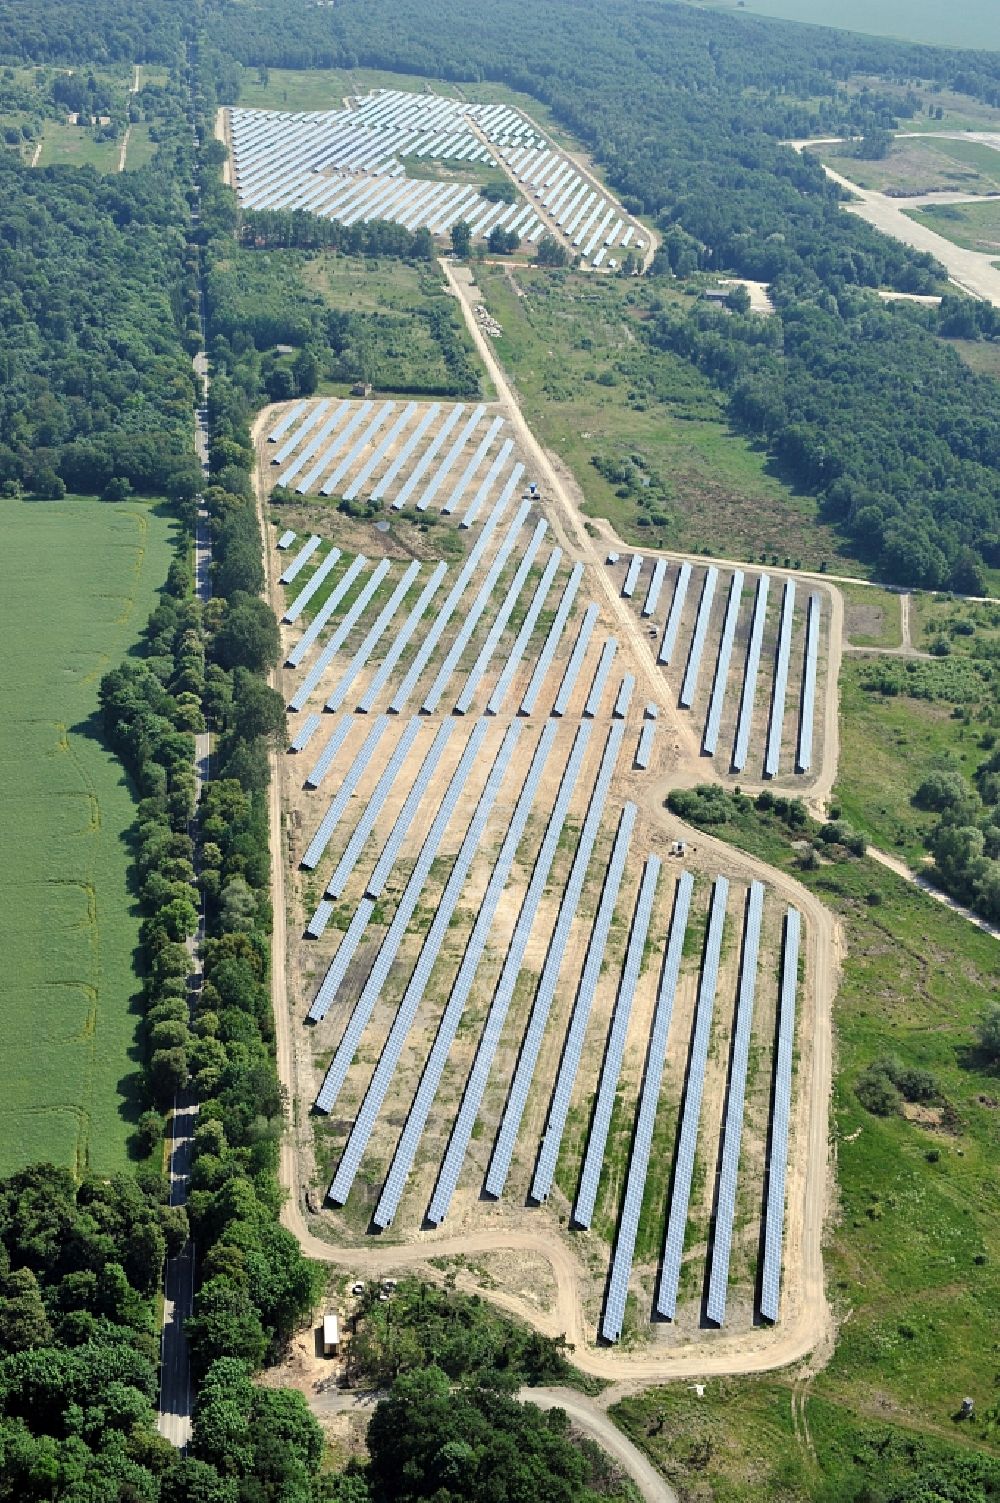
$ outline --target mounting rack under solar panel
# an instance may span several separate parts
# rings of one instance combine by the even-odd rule
[[[289,704],[291,709],[300,711],[317,685],[369,603],[390,568],[390,561],[384,559],[379,562],[335,632],[322,650],[298,687]]]
[[[799,911],[790,907],[786,913],[779,1010],[778,1043],[774,1074],[774,1104],[772,1121],[760,1310],[763,1316],[774,1323],[779,1313],[785,1191],[787,1167],[795,1014],[801,927]]]
[[[356,707],[359,713],[368,713],[388,680],[395,666],[413,635],[428,606],[448,571],[448,567],[443,561],[436,566],[414,605]]]
[[[345,1205],[376,1121],[390,1089],[401,1055],[443,944],[522,730],[521,723],[514,721],[508,727],[435,910],[417,961],[398,1008],[328,1192],[328,1198],[338,1204]]]
[[[594,627],[599,617],[599,607],[594,603],[589,603],[579,628],[576,640],[570,654],[552,709],[552,715],[563,716],[568,708],[570,698],[583,663]]]
[[[692,566],[685,561],[680,566],[658,653],[657,662],[661,665],[669,666],[674,652],[677,633],[692,572]]]
[[[519,714],[529,715],[533,713],[539,692],[553,660],[572,608],[584,571],[584,565],[578,562],[573,565],[554,618],[519,708]]]
[[[456,711],[461,714],[467,713],[472,703],[477,688],[498,645],[529,574],[547,527],[545,520],[539,520],[509,588],[455,705]]]
[[[775,673],[772,694],[772,704],[766,746],[764,772],[767,777],[774,777],[778,773],[787,688],[795,596],[795,582],[787,578],[784,588],[781,611]]]
[[[423,700],[422,708],[427,714],[437,710],[444,691],[454,672],[489,602],[497,583],[518,540],[519,533],[530,511],[531,503],[524,501],[514,517],[506,535],[500,546],[448,652]],[[535,549],[548,527],[543,519],[536,529]]]
[[[723,707],[745,576],[741,570],[735,570],[732,577],[718,653],[703,740],[703,750],[709,755],[714,755],[717,749]]]
[[[580,1176],[579,1189],[573,1215],[577,1224],[589,1227],[593,1217],[634,999],[639,979],[661,865],[658,857],[650,855],[646,860],[634,911],[627,949],[608,1035],[588,1142]]]
[[[706,571],[694,628],[678,702],[682,708],[690,708],[694,700],[702,655],[718,578],[718,569],[711,565]]]
[[[768,575],[760,575],[758,582],[746,661],[744,679],[738,715],[737,731],[732,764],[733,770],[743,772],[747,761],[765,623],[770,581]]]
[[[715,880],[697,1001],[696,1020],[674,1167],[673,1188],[656,1305],[657,1314],[672,1320],[675,1314],[678,1285],[685,1238],[699,1122],[729,886],[727,878],[718,876]]]
[[[486,1191],[497,1198],[503,1191],[547,1022],[573,922],[576,916],[624,734],[624,726],[617,723],[611,726],[554,928],[551,935],[536,993],[534,1005],[525,1035],[485,1182]]]
[[[315,1107],[328,1114],[335,1103],[375,1006],[386,983],[445,833],[480,751],[489,723],[481,720],[474,728],[416,861],[382,945],[316,1098]]]
[[[583,968],[567,1032],[530,1192],[532,1199],[540,1203],[549,1195],[585,1041],[586,1033],[600,976],[629,848],[638,813],[637,805],[627,802],[622,810],[588,944]]]
[[[736,1201],[737,1181],[745,1103],[746,1081],[755,995],[762,915],[765,890],[763,884],[754,880],[750,888],[747,908],[726,1114],[723,1130],[723,1152],[717,1198],[710,1278],[706,1312],[709,1319],[721,1326],[725,1318],[728,1278]]]
[[[589,723],[581,723],[577,730],[545,832],[515,924],[514,931],[494,994],[427,1213],[427,1219],[437,1226],[447,1214],[464,1161],[500,1040],[538,908],[546,886],[572,797],[580,774],[591,731]]]
[[[381,1229],[388,1228],[394,1218],[435,1098],[451,1046],[454,1040],[483,955],[500,900],[513,866],[557,731],[557,726],[550,722],[544,726],[525,781],[508,824],[502,847],[488,882],[450,995],[395,1152],[373,1218],[374,1224]]]
[[[801,700],[799,732],[796,759],[796,772],[806,772],[812,767],[813,731],[821,607],[821,597],[815,593],[809,596],[807,619],[805,654]]]
[[[303,659],[319,636],[338,606],[368,562],[364,555],[358,555],[353,560],[298,641],[288,653],[285,660],[287,666],[296,667],[300,665]]]
[[[679,976],[691,897],[694,885],[691,873],[684,871],[678,880],[669,935],[650,1035],[620,1221],[613,1255],[601,1325],[601,1336],[610,1343],[619,1340],[623,1329],[628,1290],[649,1163],[675,997]],[[574,1212],[574,1220],[578,1220],[578,1208]]]
[[[420,571],[421,563],[414,559],[408,566],[389,599],[384,606],[328,698],[325,707],[328,711],[335,711],[342,705],[352,684],[384,633]]]

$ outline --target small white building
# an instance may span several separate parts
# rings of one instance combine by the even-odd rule
[[[339,1326],[339,1319],[337,1313],[326,1313],[323,1319],[323,1356],[332,1357],[338,1354],[340,1341]]]

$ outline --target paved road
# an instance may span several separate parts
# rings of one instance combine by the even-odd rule
[[[862,218],[879,230],[920,251],[927,251],[945,266],[950,280],[957,286],[971,295],[1000,307],[1000,271],[995,264],[997,254],[971,251],[956,245],[927,226],[908,217],[906,209],[950,203],[996,201],[992,198],[959,194],[918,195],[905,199],[891,198],[880,192],[864,189],[823,163],[826,175],[855,197],[841,206],[846,210]],[[831,143],[821,140],[788,142],[798,150]]]
[[[188,1345],[184,1326],[193,1309],[195,1268],[194,1245],[190,1241],[176,1258],[168,1259],[165,1266],[158,1431],[177,1448],[185,1449],[191,1437],[192,1391]],[[168,1128],[170,1205],[185,1204],[190,1180],[194,1130],[197,1117],[197,1100],[189,1090],[176,1097]],[[207,512],[201,507],[197,515],[195,546],[195,586],[198,599],[204,602],[211,596],[211,547]],[[189,979],[189,1000],[193,1003],[203,982],[197,953],[205,936],[205,914],[202,902],[197,931],[187,942],[192,964]],[[209,774],[210,738],[206,732],[196,735],[195,758],[195,803]],[[208,472],[207,409],[201,404],[196,411],[195,446],[204,474]],[[207,393],[207,359],[202,351],[193,360],[195,371],[204,378]]]
[[[522,1387],[517,1395],[522,1402],[535,1404],[540,1410],[563,1409],[575,1427],[597,1442],[623,1469],[635,1483],[646,1503],[678,1503],[677,1495],[640,1449],[620,1431],[603,1408],[601,1399],[592,1399],[576,1390],[562,1387]],[[378,1403],[388,1395],[379,1391],[333,1389],[309,1395],[310,1406],[318,1416],[353,1414],[369,1417]]]

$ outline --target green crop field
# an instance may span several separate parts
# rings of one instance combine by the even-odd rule
[[[99,678],[126,655],[144,625],[171,558],[171,523],[159,510],[142,504],[112,505],[70,496],[61,502],[5,501],[0,593],[5,665],[0,686],[0,786],[3,790],[0,949],[5,961],[0,986],[0,1021],[7,1044],[0,1065],[0,1175],[37,1159],[110,1171],[123,1164],[134,1106],[136,1012],[133,961],[139,921],[128,891],[128,832],[135,808],[118,762],[102,744],[95,721]]]

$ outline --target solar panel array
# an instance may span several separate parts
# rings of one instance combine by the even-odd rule
[[[367,664],[371,654],[394,617],[421,568],[419,561],[413,560],[407,567],[388,600],[379,613],[368,632],[326,701],[325,709],[335,711],[342,705],[361,669]]]
[[[285,623],[292,624],[298,619],[306,605],[327,578],[341,557],[340,550],[333,547],[310,577],[307,583],[287,608],[282,618]]]
[[[635,766],[641,770],[648,770],[652,759],[655,739],[656,726],[654,721],[646,721],[642,726],[638,740],[635,756]]]
[[[657,1314],[669,1319],[674,1317],[687,1220],[705,1072],[714,1005],[729,884],[726,878],[719,876],[715,881],[698,994],[694,1039],[692,1043],[683,1111],[674,1166],[673,1187],[656,1304]]]
[[[546,1200],[550,1191],[584,1045],[585,1037],[601,972],[615,908],[625,868],[625,864],[638,813],[637,805],[626,803],[622,810],[591,933],[555,1084],[547,1122],[531,1187],[531,1197],[538,1202]]]
[[[278,538],[276,545],[278,549],[283,551],[287,549],[295,539],[297,533],[292,529],[285,529]]]
[[[542,684],[553,661],[572,608],[584,571],[583,563],[576,563],[572,568],[547,636],[519,708],[521,714],[528,715],[533,714]]]
[[[470,707],[475,693],[498,645],[530,572],[547,528],[547,524],[542,518],[538,523],[518,566],[504,599],[491,624],[485,640],[456,703],[455,709],[464,715]]]
[[[465,218],[477,238],[497,224],[530,236],[542,221],[521,197],[511,204],[483,199],[478,179],[460,176],[463,164],[498,164],[501,151],[541,147],[538,131],[524,116],[506,106],[472,105],[446,98],[379,90],[340,110],[301,112],[230,109],[229,118],[233,149],[233,181],[244,208],[310,212],[348,225],[380,219],[444,235],[458,218]],[[407,176],[408,161],[448,164],[448,178]],[[501,128],[495,116],[499,110],[508,117]]]
[[[544,962],[531,1014],[485,1182],[486,1191],[497,1198],[503,1190],[555,991],[572,924],[576,916],[585,879],[624,735],[624,726],[617,722],[610,727],[601,762]]]
[[[623,1202],[600,1329],[604,1339],[611,1342],[620,1340],[650,1157],[672,1016],[694,883],[691,874],[685,870],[677,881],[670,931],[652,1023]],[[580,1220],[578,1206],[573,1219]]]
[[[546,886],[571,799],[579,777],[591,730],[589,723],[581,723],[577,730],[545,832],[518,915],[510,945],[498,981],[427,1213],[427,1219],[437,1226],[444,1219],[450,1206],[479,1111],[519,974],[539,903]]]
[[[613,638],[608,638],[604,643],[588,696],[583,711],[584,715],[593,718],[598,714],[606,682],[617,651],[617,641]]]
[[[508,172],[529,196],[536,199],[541,211],[534,226],[519,227],[522,239],[533,244],[554,227],[557,238],[563,238],[571,251],[592,268],[616,269],[630,248],[641,255],[646,249],[645,232],[610,195],[582,170],[569,156],[542,143],[501,148],[499,154]]]
[[[297,642],[286,655],[286,665],[292,667],[299,666],[313,646],[355,581],[367,565],[368,561],[364,555],[358,555],[352,561]]]
[[[708,1318],[721,1326],[725,1317],[730,1258],[736,1203],[737,1180],[743,1125],[746,1085],[765,889],[759,881],[753,881],[750,887],[745,920],[739,989],[737,999],[735,1034],[731,1054],[729,1087],[723,1135],[723,1153],[718,1189],[709,1287],[706,1308]]]
[[[337,1204],[345,1204],[373,1127],[385,1101],[403,1049],[442,946],[511,759],[521,734],[521,723],[514,721],[508,727],[438,903],[416,965],[399,1006],[329,1190],[328,1197]]]
[[[522,660],[550,590],[562,558],[562,548],[555,548],[550,554],[517,636],[508,653],[501,672],[487,703],[487,713],[495,715],[500,713],[512,680]]]
[[[760,1308],[763,1316],[774,1323],[779,1315],[785,1191],[787,1166],[796,997],[798,980],[798,962],[801,933],[801,921],[799,911],[790,907],[786,913],[779,1010],[777,1053],[774,1072],[774,1096],[771,1135]]]
[[[413,717],[407,724],[389,759],[386,763],[362,814],[354,828],[326,889],[327,897],[338,898],[342,896],[348,880],[375,825],[386,800],[400,773],[421,725],[420,717]],[[429,782],[430,771],[426,775]]]
[[[550,722],[544,726],[516,806],[509,822],[502,846],[482,900],[453,986],[411,1108],[393,1158],[373,1219],[377,1228],[386,1229],[394,1218],[436,1095],[449,1051],[453,1043],[482,958],[501,897],[511,872],[517,850],[524,833],[557,732],[556,723]]]
[[[304,718],[293,738],[290,745],[290,750],[296,753],[301,752],[309,743],[312,737],[320,726],[322,717],[316,713],[312,713]]]
[[[621,681],[612,712],[615,719],[623,719],[627,715],[635,687],[636,680],[634,675],[626,674]]]
[[[279,577],[280,582],[286,584],[292,582],[314,553],[321,545],[322,539],[317,535],[313,533],[289,563]]]
[[[582,1167],[573,1218],[579,1226],[590,1227],[593,1218],[632,1009],[652,913],[652,907],[661,868],[659,857],[647,856],[634,913],[627,950],[601,1070],[590,1133]]]
[[[473,729],[401,896],[394,916],[315,1101],[316,1109],[327,1114],[336,1102],[361,1038],[397,955],[445,832],[481,748],[489,723],[480,720]]]
[[[289,701],[289,708],[296,711],[302,709],[347,638],[352,628],[364,613],[371,599],[390,570],[389,560],[383,559],[364,583],[361,590],[335,632],[324,646]]]
[[[716,757],[723,743],[732,746],[731,773],[746,771],[753,737],[760,666],[767,624],[770,577],[763,573],[757,576],[754,603],[742,631],[747,633],[746,657],[735,665],[737,641],[742,643],[740,618],[746,575],[742,568],[730,571],[725,609],[716,603],[721,570],[712,564],[701,569],[698,604],[693,613],[688,599],[696,565],[682,560],[677,567],[670,604],[666,611],[657,656],[658,665],[668,668],[676,664],[679,642],[686,640],[686,660],[677,695],[678,708],[705,715],[701,745],[705,756]],[[770,710],[762,740],[759,776],[770,778],[778,775],[796,617],[795,581],[786,579],[777,632],[777,646],[771,685]],[[812,765],[821,606],[821,596],[811,595],[806,617],[795,774],[808,773]],[[642,619],[657,615],[668,563],[662,557],[655,561],[641,612]],[[707,700],[699,678],[705,653],[711,643],[715,664]],[[733,730],[725,706],[733,679],[740,697]],[[631,596],[638,581],[634,557],[625,573],[622,595]],[[614,567],[620,560],[613,552],[606,561]]]
[[[643,561],[642,556],[637,554],[632,556],[628,565],[622,589],[622,597],[631,598],[634,594],[641,570]]]

